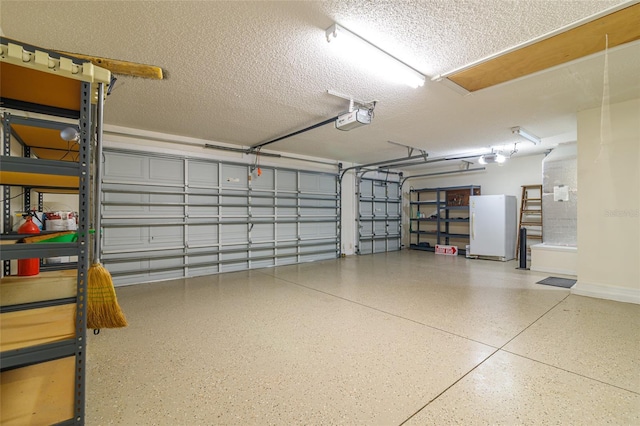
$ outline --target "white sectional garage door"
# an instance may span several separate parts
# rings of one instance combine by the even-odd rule
[[[339,256],[339,194],[336,174],[261,167],[261,176],[251,175],[251,166],[200,159],[166,156],[118,150],[105,150],[102,220],[104,236],[102,260],[113,276],[115,285],[128,284],[225,272],[335,258]]]
[[[358,236],[357,254],[367,254],[401,250],[401,208],[402,202],[399,182],[390,180],[359,177],[357,182],[358,202],[358,214],[357,218]]]

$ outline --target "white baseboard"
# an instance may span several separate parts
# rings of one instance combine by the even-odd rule
[[[551,267],[536,267],[532,266],[530,269],[531,271],[548,273],[553,274],[569,275],[573,276],[577,276],[577,271],[568,269],[555,268]]]
[[[571,294],[586,296],[623,302],[629,303],[640,304],[640,289],[611,286],[584,282],[579,280],[571,289]]]

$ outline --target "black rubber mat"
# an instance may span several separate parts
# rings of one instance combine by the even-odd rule
[[[555,277],[549,277],[537,282],[539,284],[547,285],[566,288],[571,288],[578,280]]]

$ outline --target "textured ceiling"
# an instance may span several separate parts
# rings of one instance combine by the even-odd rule
[[[429,81],[418,89],[392,84],[378,77],[364,66],[336,53],[325,39],[325,29],[336,21],[397,56],[432,78],[531,40],[625,2],[602,0],[530,0],[508,1],[493,0],[351,1],[320,2],[114,1],[0,1],[1,26],[5,36],[42,47],[161,66],[166,72],[166,80],[156,81],[120,76],[105,108],[105,123],[198,138],[214,142],[251,146],[323,121],[347,110],[348,102],[327,93],[328,88],[361,100],[379,100],[372,124],[343,133],[330,124],[268,146],[272,150],[364,163],[406,155],[406,149],[386,142],[390,140],[426,150],[432,156],[455,154],[494,146],[511,145],[518,140],[509,129],[520,125],[544,139],[540,150],[576,137],[576,112],[602,104],[604,56],[599,55],[464,96],[439,82]],[[640,43],[632,43],[608,52],[611,102],[640,97]],[[534,148],[531,143],[520,143],[521,153]]]

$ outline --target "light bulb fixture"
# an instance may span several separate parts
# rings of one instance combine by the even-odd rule
[[[425,75],[411,66],[365,39],[342,26],[336,23],[326,29],[326,36],[327,40],[330,44],[340,46],[345,55],[355,62],[362,64],[370,71],[378,74],[382,77],[395,82],[402,83],[414,88],[423,86],[426,79]]]
[[[60,137],[64,140],[70,142],[76,142],[80,139],[80,135],[77,129],[73,127],[66,127],[60,131]]]
[[[541,143],[541,139],[528,131],[522,128],[522,127],[517,126],[512,128],[511,129],[512,133],[520,136],[537,145]]]
[[[485,154],[479,157],[479,163],[484,165],[488,164],[497,163],[503,163],[506,161],[506,157],[503,155],[499,153],[493,153],[493,152],[489,154]]]

